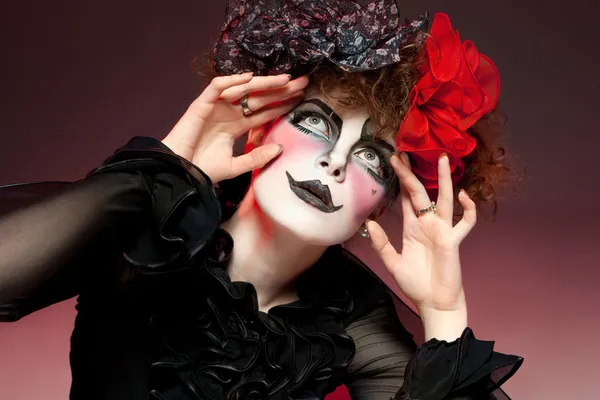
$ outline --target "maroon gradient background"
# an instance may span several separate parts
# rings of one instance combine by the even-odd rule
[[[503,387],[516,399],[598,399],[600,328],[597,294],[600,277],[599,265],[598,202],[599,189],[598,166],[600,142],[596,121],[598,114],[598,38],[592,0],[575,0],[553,4],[546,1],[503,0],[401,1],[401,12],[409,17],[426,10],[448,12],[464,39],[469,38],[498,64],[503,80],[501,101],[510,121],[505,143],[527,166],[531,177],[518,196],[501,203],[496,222],[482,219],[462,247],[464,276],[470,310],[470,324],[480,338],[497,340],[497,349],[526,357],[521,371]],[[171,1],[141,0],[117,1],[21,0],[2,3],[0,9],[2,52],[0,67],[0,123],[2,142],[0,149],[0,184],[42,180],[74,180],[81,177],[134,135],[163,137],[204,85],[187,69],[194,55],[209,50],[223,20],[224,1],[188,0]],[[71,378],[68,363],[69,339],[74,313],[72,299],[12,324],[0,324],[0,399],[66,399]],[[381,267],[362,241],[355,241],[356,253],[376,268]],[[398,229],[393,214],[385,226],[391,232]]]

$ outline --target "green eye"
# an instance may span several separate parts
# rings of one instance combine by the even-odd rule
[[[330,136],[328,123],[324,119],[317,115],[311,115],[303,119],[298,122],[299,125],[313,132],[319,133],[329,138]]]
[[[297,129],[306,134],[313,135],[330,140],[332,135],[331,136],[330,121],[317,112],[310,110],[297,110],[291,116],[290,121]]]
[[[362,148],[354,152],[354,156],[358,158],[361,163],[366,165],[366,167],[374,173],[381,178],[382,174],[381,162],[379,154],[371,148]]]

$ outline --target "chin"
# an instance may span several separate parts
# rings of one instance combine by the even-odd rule
[[[269,190],[261,184],[258,178],[254,183],[254,190],[256,201],[262,212],[275,224],[289,231],[300,240],[308,244],[322,246],[329,246],[339,244],[349,239],[359,229],[345,220],[344,214],[337,214],[342,210],[329,214],[325,213],[303,202],[295,196],[288,186],[279,185]]]

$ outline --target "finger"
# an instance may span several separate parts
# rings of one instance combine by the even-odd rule
[[[272,89],[282,88],[290,82],[291,76],[292,75],[285,74],[281,75],[267,76],[258,76],[254,77],[249,81],[242,84],[230,87],[222,92],[220,98],[228,102],[232,103],[239,100],[239,99],[248,94],[255,92],[259,92]]]
[[[388,236],[378,223],[369,219],[365,224],[370,237],[372,247],[382,260],[391,273],[392,269],[401,258],[401,257],[390,242]]]
[[[475,225],[477,220],[477,210],[475,202],[472,200],[464,190],[461,190],[458,195],[458,199],[464,210],[463,218],[457,223],[453,229],[456,235],[456,237],[459,243],[466,237]]]
[[[431,205],[431,201],[423,185],[413,173],[410,168],[410,162],[406,153],[402,153],[400,157],[393,155],[390,161],[395,172],[398,176],[403,187],[409,196],[412,204],[412,212],[429,207]]]
[[[270,104],[281,101],[287,98],[302,94],[304,94],[304,89],[308,84],[308,78],[303,78],[305,79],[291,81],[283,87],[276,89],[259,92],[255,92],[251,93],[248,99],[248,108],[254,112]]]
[[[451,226],[453,213],[453,185],[448,155],[443,153],[438,160],[438,196],[436,205],[439,216]]]
[[[197,101],[211,103],[217,101],[224,91],[232,87],[245,84],[251,81],[253,77],[253,73],[250,72],[246,73],[234,75],[216,77],[211,82],[197,99]]]
[[[401,180],[400,183],[400,192],[401,204],[403,216],[404,223],[406,223],[417,219],[415,212],[415,208],[412,203],[408,189],[404,188]],[[410,169],[410,162],[409,158],[404,154],[401,158],[401,162],[405,162],[405,163]],[[396,154],[395,157],[399,157]]]
[[[412,203],[408,190],[403,187],[402,182],[400,182],[400,195],[402,214],[404,224],[410,223],[417,219],[417,217],[415,212],[415,208]]]
[[[262,167],[279,155],[283,149],[282,145],[272,143],[259,146],[248,153],[234,158],[232,160],[232,175],[237,176],[249,171]]]
[[[300,93],[300,95],[288,98],[278,103],[272,104],[257,111],[244,118],[245,125],[244,132],[274,120],[279,117],[291,111],[302,99],[304,95]]]
[[[293,98],[298,100],[298,104],[304,97],[306,93],[302,90],[299,91],[285,94],[284,93],[272,94],[259,97],[254,97],[249,98],[248,103],[248,108],[254,113],[259,112],[266,107],[287,101],[289,99]]]

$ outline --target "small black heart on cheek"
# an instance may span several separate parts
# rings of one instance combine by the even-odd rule
[[[374,196],[377,192],[377,190],[373,189],[372,190],[372,196]]]

